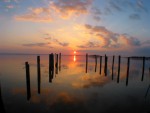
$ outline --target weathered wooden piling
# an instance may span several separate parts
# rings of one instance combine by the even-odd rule
[[[107,64],[108,58],[105,53],[105,60],[104,71],[106,77],[107,75]]]
[[[40,64],[40,56],[37,56],[37,77],[38,81],[37,79],[38,83],[38,92],[40,95],[41,90],[40,92],[41,79],[41,75]]]
[[[100,56],[100,74],[101,74],[102,62],[102,56]]]
[[[49,82],[53,82],[52,81],[54,74],[54,54],[52,52],[49,56]]]
[[[143,57],[143,63],[142,72],[142,76],[141,81],[143,81],[144,77],[145,65],[145,57]]]
[[[59,53],[59,71],[61,71],[61,53]]]
[[[115,56],[113,56],[112,65],[112,81],[114,78],[114,64]]]
[[[120,75],[120,68],[121,56],[119,54],[118,61],[118,72],[117,83],[119,83]]]
[[[55,64],[56,74],[58,74],[58,54],[56,54],[56,58],[55,62],[56,60]]]
[[[30,100],[31,96],[30,82],[30,67],[28,63],[29,62],[25,62],[26,72],[26,79],[27,93],[27,100]]]
[[[104,60],[104,73],[106,72],[106,68],[105,70],[106,64],[106,55],[105,53]]]
[[[86,70],[85,70],[87,74],[88,64],[88,54],[86,52]]]
[[[127,62],[127,72],[126,83],[126,87],[128,84],[129,73],[130,65],[130,57],[128,57]]]
[[[95,55],[95,73],[97,69],[97,55]]]

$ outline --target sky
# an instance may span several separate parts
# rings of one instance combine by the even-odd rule
[[[0,0],[0,53],[42,53],[47,54],[53,52],[61,52],[66,54],[70,54],[77,50],[77,53],[82,53],[86,52],[95,54],[100,52],[107,53],[133,53],[143,55],[150,55],[150,21],[150,0]]]

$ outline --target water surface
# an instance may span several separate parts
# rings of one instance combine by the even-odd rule
[[[148,90],[150,83],[150,72],[149,74],[150,61],[146,60],[145,65],[144,76],[144,80],[141,82],[143,64],[143,60],[130,60],[130,67],[129,72],[128,85],[126,85],[127,69],[127,58],[121,58],[120,73],[119,83],[117,83],[118,71],[118,57],[115,57],[114,68],[114,78],[112,81],[112,57],[108,57],[107,72],[107,76],[105,76],[104,69],[104,57],[102,62],[101,75],[100,72],[100,61],[98,57],[97,62],[97,67],[95,72],[95,58],[88,58],[88,68],[86,73],[86,62],[85,56],[61,56],[61,68],[60,66],[57,73],[55,67],[54,71],[54,75],[50,83],[49,78],[49,55],[41,55],[40,63],[41,73],[40,79],[40,83],[38,82],[37,69],[37,55],[0,55],[0,82],[1,86],[0,109],[0,113],[30,113],[34,112],[39,113],[99,113],[107,113],[111,112],[122,113],[146,113],[150,112],[150,92]],[[25,65],[26,61],[28,61],[30,68],[30,81],[31,97],[27,98],[26,70]],[[38,90],[39,87],[40,93]]]

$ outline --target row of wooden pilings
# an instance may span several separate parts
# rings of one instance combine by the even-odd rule
[[[95,73],[97,69],[97,59],[100,58],[100,67],[99,71],[100,69],[99,74],[103,73],[102,72],[102,59],[104,56],[104,73],[106,77],[107,75],[107,69],[108,65],[107,67],[108,59],[108,55],[107,57],[105,53],[105,56],[94,55],[90,55],[86,54],[86,67],[85,71],[87,74],[88,66],[88,58],[91,57],[95,59]],[[126,85],[128,85],[129,72],[130,66],[130,60],[133,59],[142,59],[142,63],[143,61],[142,66],[143,64],[142,69],[142,74],[141,81],[145,80],[144,79],[145,62],[146,58],[147,57],[137,57],[139,58],[135,57],[126,57],[127,59],[127,74],[126,81]],[[121,61],[121,57],[119,54],[118,59],[118,72],[117,79],[117,83],[119,83],[120,77],[120,67]],[[112,77],[112,81],[114,78],[114,66],[115,56],[112,56],[112,75],[111,73]]]
[[[50,55],[49,53],[49,81],[51,84],[54,74],[54,68],[55,70],[55,74],[58,74],[58,71],[61,71],[61,53],[58,54],[60,55],[51,53]],[[30,80],[30,66],[28,62],[25,62],[26,76],[26,80],[27,94],[27,100],[30,100],[31,96]],[[41,84],[41,73],[40,60],[40,56],[37,56],[37,79],[38,93],[39,95],[41,92],[40,88]]]

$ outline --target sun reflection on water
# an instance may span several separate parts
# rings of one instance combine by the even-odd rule
[[[74,55],[73,60],[75,63],[76,61],[76,55]]]

